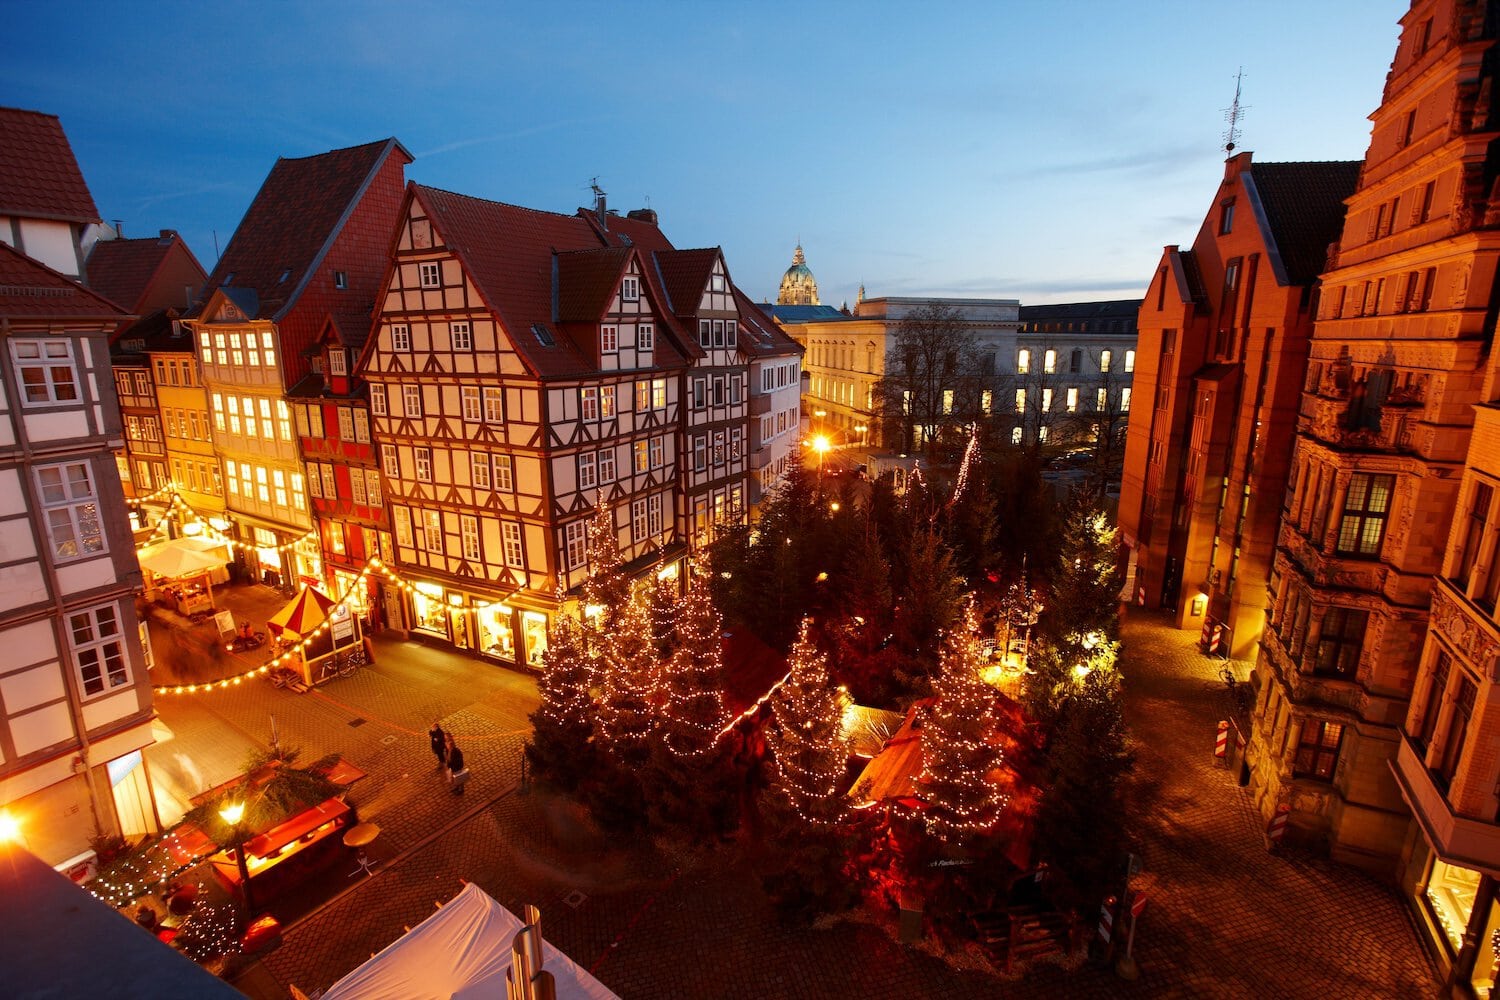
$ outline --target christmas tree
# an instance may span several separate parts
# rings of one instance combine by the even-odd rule
[[[767,794],[768,802],[786,806],[805,823],[826,827],[838,821],[844,811],[844,798],[838,794],[849,752],[842,730],[842,717],[848,695],[834,686],[828,674],[826,658],[810,638],[809,622],[804,619],[798,637],[789,655],[789,675],[769,699],[776,725],[766,733],[774,766]]]
[[[631,582],[624,569],[612,504],[601,501],[587,527],[586,552],[589,575],[583,584],[582,593],[585,617],[592,620],[595,627],[606,633],[611,629],[615,616],[631,599]]]
[[[1091,494],[1073,496],[1063,511],[1062,540],[1048,598],[1039,621],[1040,631],[1057,648],[1064,659],[1080,662],[1097,658],[1106,646],[1113,654],[1119,633],[1121,577],[1116,531]]]
[[[989,775],[1001,765],[1003,754],[994,740],[996,694],[980,677],[986,659],[977,615],[971,602],[958,626],[949,633],[943,644],[938,675],[934,679],[934,701],[925,710],[921,728],[923,765],[918,781],[918,792],[928,805],[923,815],[928,830],[946,842],[962,844],[993,830],[1008,801]]]
[[[540,705],[531,716],[534,730],[525,750],[527,760],[537,778],[563,790],[574,791],[593,770],[594,701],[589,691],[594,671],[584,644],[584,625],[564,613],[553,617],[543,658],[543,670],[538,682]]]
[[[725,671],[722,653],[722,621],[713,604],[707,574],[689,569],[687,591],[676,610],[675,649],[660,665],[659,685],[664,693],[664,704],[653,748],[650,793],[653,816],[657,825],[705,835],[729,826],[734,812],[729,759],[732,750],[723,734],[729,722],[724,700]]]
[[[847,695],[831,683],[824,656],[811,639],[809,622],[805,618],[789,655],[789,675],[770,697],[774,723],[765,733],[772,763],[769,782],[759,798],[767,842],[777,845],[761,883],[784,916],[810,920],[817,913],[845,909],[857,896],[858,882],[848,868],[852,844],[850,814],[840,788],[849,751],[841,725]]]

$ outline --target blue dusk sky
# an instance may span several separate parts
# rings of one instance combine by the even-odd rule
[[[1002,296],[1033,303],[1140,296],[1165,244],[1191,244],[1222,176],[1225,115],[1243,66],[1241,148],[1263,161],[1362,159],[1407,5],[1403,0],[1263,0],[1251,5],[1195,0],[991,0],[983,3],[565,2],[76,3],[0,0],[9,45],[0,66],[0,103],[59,115],[104,218],[122,220],[127,237],[175,227],[209,269],[274,162],[395,135],[415,157],[408,179],[468,194],[567,214],[587,203],[595,176],[615,209],[651,206],[678,247],[722,245],[735,281],[756,299],[773,297],[799,237],[826,303],[852,302],[862,281],[869,295]]]

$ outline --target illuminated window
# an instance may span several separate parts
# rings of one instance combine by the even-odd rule
[[[990,415],[992,412],[993,397],[992,390],[986,389],[981,391],[981,410],[984,415]]]
[[[1071,387],[1066,390],[1066,395],[1065,408],[1067,412],[1072,413],[1077,411],[1079,390],[1075,387]]]
[[[510,492],[514,490],[512,457],[508,455],[494,455],[493,461],[495,489],[504,492]]]
[[[462,419],[466,422],[478,422],[480,418],[480,399],[479,386],[466,386],[460,387],[461,397],[461,409]]]
[[[1337,763],[1341,743],[1343,728],[1342,724],[1309,718],[1303,721],[1293,766],[1293,776],[1327,781],[1331,780]]]
[[[368,501],[371,507],[379,507],[383,504],[380,473],[375,470],[365,470]]]
[[[1103,350],[1100,354],[1100,373],[1109,373],[1112,359],[1112,352],[1108,350]]]
[[[1049,349],[1044,352],[1044,372],[1050,374],[1056,372],[1056,350]]]
[[[400,468],[397,447],[393,444],[381,444],[382,466],[385,475],[393,479],[400,478]]]
[[[1108,409],[1108,390],[1104,388],[1099,388],[1096,393],[1095,408],[1097,412],[1106,412]]]
[[[1023,388],[1015,390],[1015,412],[1024,414],[1026,406],[1027,390]]]
[[[1133,350],[1127,350],[1125,353],[1124,370],[1127,373],[1132,373],[1134,369],[1136,352]]]
[[[1352,680],[1356,674],[1369,614],[1362,610],[1332,607],[1323,615],[1313,671],[1318,674]]]
[[[1130,408],[1131,393],[1132,391],[1130,387],[1123,387],[1120,391],[1120,413],[1128,412]]]
[[[1031,351],[1027,349],[1018,350],[1017,361],[1017,374],[1028,374],[1030,370]]]
[[[1355,473],[1351,477],[1339,525],[1336,552],[1341,555],[1374,556],[1379,554],[1394,487],[1394,475],[1386,474]]]
[[[599,419],[599,389],[591,387],[587,387],[580,390],[580,419],[584,421],[595,421]]]
[[[371,413],[377,416],[386,416],[388,412],[387,405],[387,390],[384,385],[372,384],[370,388],[370,405]]]
[[[644,440],[638,440],[633,443],[634,467],[635,473],[645,473],[649,468],[648,442]]]
[[[37,467],[36,477],[54,559],[58,562],[70,561],[106,552],[106,541],[99,514],[95,491],[88,465],[82,461]],[[141,485],[149,489],[149,480]]]
[[[482,388],[484,422],[491,424],[497,424],[503,422],[503,390],[498,387],[487,387]]]
[[[651,381],[651,404],[653,409],[662,410],[666,408],[667,397],[666,380],[662,378],[658,378]]]
[[[1050,388],[1045,388],[1042,390],[1041,403],[1041,409],[1044,413],[1052,411],[1053,405],[1053,390]]]
[[[953,409],[954,391],[950,389],[945,389],[942,393],[942,412],[945,414],[951,414]]]
[[[599,410],[601,419],[613,419],[616,414],[616,386],[604,386],[599,388]]]
[[[393,507],[392,513],[396,539],[399,544],[407,546],[413,546],[413,536],[409,510],[405,507]]]

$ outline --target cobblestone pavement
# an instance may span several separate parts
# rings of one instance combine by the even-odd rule
[[[1135,945],[1142,978],[1119,992],[1122,996],[1328,997],[1437,997],[1437,975],[1396,892],[1358,871],[1307,854],[1266,852],[1261,816],[1227,771],[1213,766],[1212,749],[1218,719],[1224,717],[1223,686],[1216,674],[1221,664],[1197,653],[1196,634],[1171,628],[1165,617],[1133,610],[1124,633],[1127,714],[1137,746],[1135,794],[1145,871],[1139,882],[1150,895]],[[1239,676],[1248,676],[1248,664],[1237,664]]]
[[[1141,851],[1147,868],[1140,880],[1151,896],[1134,945],[1141,979],[1128,984],[1107,970],[1038,964],[1012,979],[996,977],[969,956],[941,958],[901,946],[869,920],[848,920],[820,929],[783,928],[768,910],[751,872],[734,849],[677,854],[597,837],[562,802],[515,788],[524,721],[509,702],[525,694],[495,680],[480,663],[407,646],[342,689],[372,721],[351,731],[341,691],[298,703],[297,730],[336,730],[346,753],[381,783],[356,786],[362,817],[374,810],[387,834],[383,866],[312,915],[288,928],[283,943],[236,985],[256,997],[284,997],[289,983],[306,991],[326,987],[417,923],[470,879],[514,911],[529,902],[541,907],[547,938],[623,997],[723,998],[1210,997],[1436,997],[1435,975],[1394,892],[1352,870],[1310,857],[1267,854],[1258,817],[1225,771],[1213,767],[1210,746],[1219,714],[1216,665],[1196,655],[1192,637],[1145,615],[1127,625],[1126,698],[1139,749],[1134,794],[1142,807]],[[445,794],[420,734],[435,711],[452,723],[478,755],[467,803]]]

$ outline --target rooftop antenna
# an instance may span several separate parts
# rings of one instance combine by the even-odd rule
[[[1227,153],[1232,155],[1241,137],[1239,121],[1250,109],[1246,106],[1242,106],[1240,102],[1243,70],[1240,66],[1236,76],[1236,88],[1234,98],[1230,108],[1224,110],[1224,118],[1228,126],[1222,135],[1225,142],[1224,148]]]

